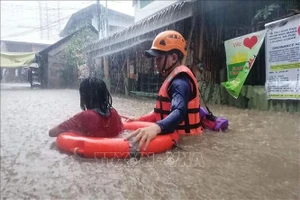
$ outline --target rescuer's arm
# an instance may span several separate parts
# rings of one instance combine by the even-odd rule
[[[187,74],[179,74],[172,82],[169,87],[168,93],[171,99],[171,111],[169,115],[165,118],[164,119],[157,122],[155,123],[158,124],[161,128],[161,133],[159,134],[165,134],[174,132],[177,126],[184,120],[184,116],[186,115],[188,107],[188,103],[190,98],[191,92],[191,88],[189,78]]]

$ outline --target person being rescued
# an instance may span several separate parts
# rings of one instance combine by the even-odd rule
[[[202,133],[202,128],[200,123],[201,119],[199,111],[200,107],[199,90],[197,81],[193,73],[188,67],[181,64],[183,57],[187,55],[186,46],[186,42],[183,36],[178,31],[168,30],[157,35],[152,44],[151,49],[145,52],[145,56],[156,59],[155,60],[156,69],[165,79],[160,89],[156,99],[156,105],[153,112],[135,119],[131,117],[126,121],[145,121],[156,122],[151,126],[138,129],[127,136],[126,135],[125,141],[133,137],[134,137],[131,145],[139,141],[139,147],[145,147],[142,149],[146,150],[151,140],[155,138],[159,134],[166,134],[176,132],[179,134],[192,135],[198,135]]]
[[[98,78],[94,77],[89,77],[82,80],[79,90],[80,96],[80,106],[83,111],[75,115],[74,116],[49,130],[49,137],[56,137],[60,134],[64,132],[72,132],[86,136],[93,137],[106,137],[110,138],[118,136],[123,130],[123,126],[121,118],[117,112],[112,106],[112,98],[108,90],[104,81]]]

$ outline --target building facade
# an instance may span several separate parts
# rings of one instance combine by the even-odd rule
[[[170,0],[166,1],[156,0],[135,0],[133,1],[134,11],[134,21],[135,23],[152,15],[166,8],[179,1],[180,0]]]
[[[40,79],[40,72],[38,67],[36,63],[32,63],[32,64],[28,66],[10,67],[4,66],[0,66],[1,68],[1,81],[4,82],[30,82],[32,86],[35,83],[40,84],[41,80]],[[25,52],[23,53],[34,52],[38,52],[47,47],[51,45],[51,42],[46,42],[45,40],[43,44],[42,40],[41,42],[39,42],[19,41],[15,40],[2,40],[0,41],[1,45],[1,52],[12,53],[18,53]]]
[[[196,75],[198,79],[201,90],[201,99],[207,103],[220,104],[226,104],[243,108],[251,108],[263,110],[277,110],[300,111],[300,103],[294,104],[289,101],[285,101],[267,100],[264,95],[265,73],[266,74],[264,45],[262,48],[245,82],[244,86],[238,99],[234,99],[219,83],[226,81],[226,75],[227,71],[224,41],[250,33],[264,29],[264,24],[268,22],[296,14],[297,9],[291,10],[287,8],[286,4],[293,5],[296,1],[293,0],[288,2],[284,1],[281,2],[281,8],[266,18],[254,23],[253,20],[259,10],[267,5],[265,1],[179,1],[137,22],[133,25],[88,47],[86,50],[90,60],[101,60],[104,68],[104,77],[111,86],[112,91],[118,91],[123,94],[131,94],[147,96],[155,96],[155,89],[157,93],[158,80],[154,78],[155,74],[152,69],[153,65],[151,60],[143,56],[144,50],[149,49],[152,41],[159,32],[166,30],[176,30],[182,33],[187,41],[188,56],[184,60],[184,64],[191,68]],[[122,82],[123,79],[124,84],[113,84]],[[247,12],[242,8],[248,7]],[[139,5],[137,0],[135,5]],[[115,64],[117,59],[119,64]],[[148,77],[152,74],[151,78]]]
[[[134,17],[126,14],[115,11],[111,9],[106,8],[100,4],[93,4],[75,13],[71,16],[63,30],[60,33],[60,37],[64,37],[78,30],[87,25],[92,25],[99,33],[99,39],[106,37],[122,30],[128,27],[134,23]]]

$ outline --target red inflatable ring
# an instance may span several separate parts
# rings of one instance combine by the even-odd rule
[[[74,154],[89,158],[127,158],[139,156],[146,156],[159,153],[165,152],[178,142],[179,136],[177,133],[156,136],[150,143],[146,151],[142,150],[143,146],[139,149],[129,147],[129,141],[126,141],[122,138],[103,138],[87,137],[70,132],[66,132],[59,135],[56,140],[56,144],[59,150],[67,153]],[[124,122],[124,129],[132,131],[140,128],[149,126],[153,124],[152,122],[133,121],[135,122]]]

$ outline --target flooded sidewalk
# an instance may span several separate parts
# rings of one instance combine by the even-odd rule
[[[1,90],[17,89],[31,89],[31,86],[29,82],[23,83],[5,83],[1,82],[0,87],[1,85]]]
[[[181,137],[179,145],[183,150],[175,149],[165,153],[148,157],[144,157],[139,160],[131,159],[127,160],[85,159],[60,153],[55,146],[55,139],[48,136],[49,129],[80,111],[79,100],[79,92],[75,90],[1,90],[1,199],[148,199],[300,199],[300,193],[300,141],[300,113],[293,114],[277,112],[266,112],[215,105],[209,106],[215,115],[227,118],[230,124],[229,129],[225,132],[217,132],[205,131],[201,136]],[[153,99],[136,99],[113,96],[113,105],[120,114],[127,116],[139,116],[152,110],[155,103]]]

